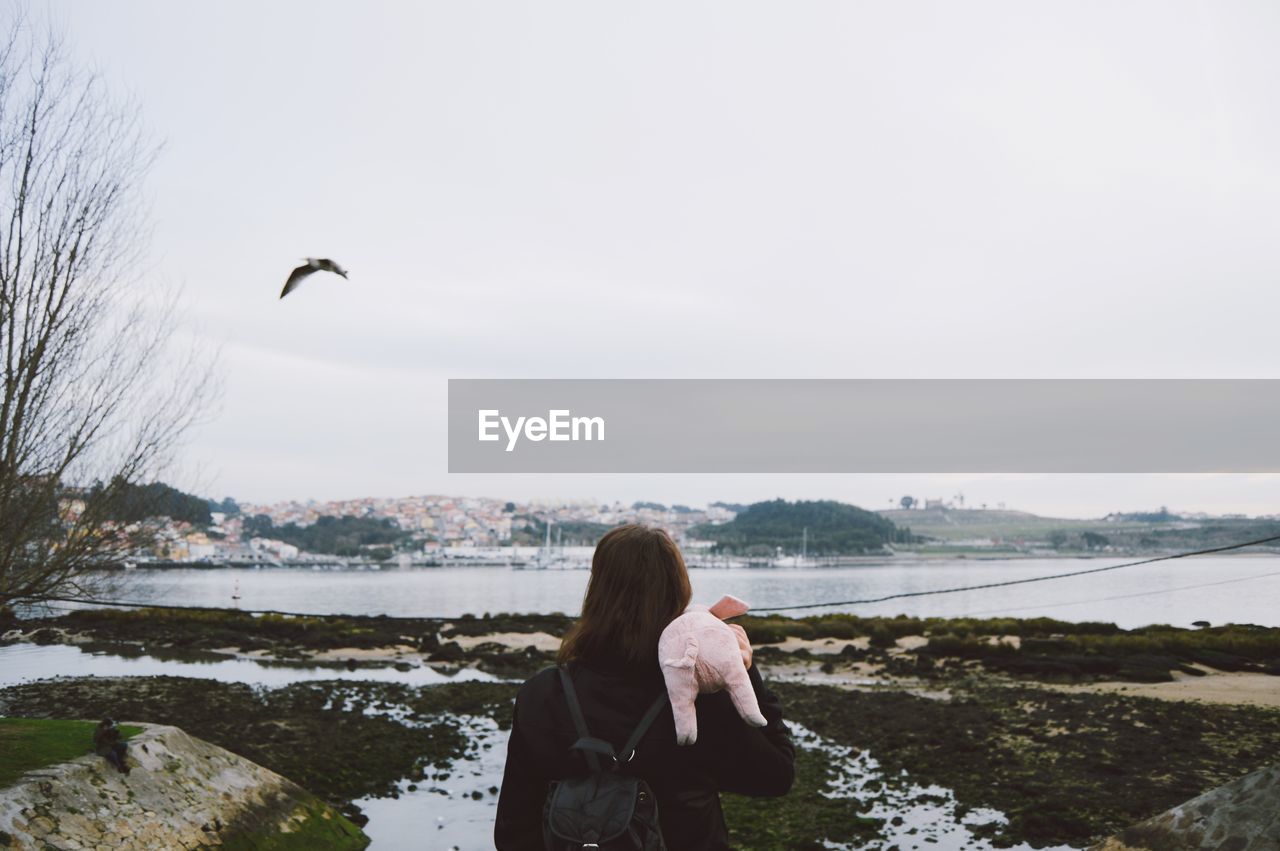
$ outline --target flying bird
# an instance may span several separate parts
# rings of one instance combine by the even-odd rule
[[[305,263],[292,271],[283,288],[279,298],[283,298],[299,286],[302,281],[315,272],[320,271],[331,272],[342,276],[345,280],[348,276],[347,271],[330,259],[324,258],[305,258]]]

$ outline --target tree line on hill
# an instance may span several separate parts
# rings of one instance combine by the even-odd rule
[[[690,528],[691,537],[714,541],[718,552],[736,555],[772,555],[779,546],[788,552],[799,552],[803,545],[812,556],[853,555],[880,551],[888,544],[917,542],[917,536],[875,513],[851,505],[830,500],[788,502],[778,499],[746,506],[731,522],[721,524],[703,524]]]
[[[85,496],[86,501],[101,501],[105,503],[104,513],[112,521],[130,523],[163,517],[200,526],[211,525],[213,511],[233,516],[239,513],[239,506],[230,496],[220,502],[192,495],[160,482],[140,484],[114,479],[110,484],[95,483]]]

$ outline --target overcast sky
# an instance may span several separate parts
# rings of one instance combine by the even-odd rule
[[[1280,212],[1280,5],[1271,2],[967,3],[438,3],[34,2],[32,16],[58,19],[76,55],[137,103],[164,151],[147,184],[155,227],[151,276],[187,290],[189,313],[204,338],[221,345],[226,392],[217,416],[194,436],[183,463],[206,492],[249,500],[428,493],[686,501],[833,496],[877,508],[898,495],[952,496],[1071,516],[1164,504],[1188,510],[1280,512],[1280,477],[862,476],[450,476],[446,473],[445,394],[448,377],[1276,377]],[[301,256],[320,254],[347,265],[351,281],[320,275],[282,302],[279,286]]]

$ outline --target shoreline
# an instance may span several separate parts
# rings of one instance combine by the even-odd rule
[[[1280,748],[1280,706],[1262,696],[1280,693],[1280,629],[1221,627],[1208,630],[1129,629],[1044,620],[871,618],[833,616],[741,618],[755,646],[755,662],[793,721],[832,745],[875,761],[888,779],[952,790],[958,814],[986,808],[1006,814],[1008,821],[987,823],[976,841],[1079,848],[1265,764]],[[519,682],[553,662],[554,649],[573,619],[558,615],[434,619],[254,617],[229,614],[79,610],[57,618],[8,623],[0,643],[38,654],[41,645],[75,646],[85,653],[175,660],[158,675],[33,679],[0,689],[0,713],[36,717],[111,714],[177,726],[294,779],[361,824],[357,801],[454,788],[447,778],[467,775],[477,747],[470,734],[479,718],[501,738]],[[896,798],[868,789],[861,801],[829,797],[830,768],[824,759],[807,751],[796,790],[785,799],[757,801],[724,796],[736,847],[768,849],[811,846],[818,828],[831,840],[867,846],[885,822],[861,816]],[[343,671],[341,679],[321,673],[265,686],[186,676],[194,663],[230,659],[271,667]],[[408,685],[416,670],[484,673],[491,680]],[[326,743],[335,734],[350,743],[350,766],[335,775]],[[496,800],[496,784],[486,779],[480,788],[458,787],[481,808]],[[763,824],[778,829],[771,845],[752,832]]]
[[[1116,552],[1037,550],[1006,550],[977,547],[958,547],[947,552],[944,548],[928,552],[904,550],[887,553],[829,556],[812,556],[799,562],[792,556],[784,557],[781,564],[771,559],[757,559],[744,556],[726,556],[722,558],[740,563],[730,565],[698,560],[696,556],[689,557],[685,565],[692,570],[757,569],[764,567],[779,569],[838,567],[952,560],[987,561],[1137,559],[1166,557],[1185,551],[1180,549],[1128,549]],[[505,568],[534,571],[557,570],[580,570],[589,568],[589,560],[571,567],[553,568],[528,567],[526,561],[512,558],[434,558],[403,564],[395,560],[376,561],[318,554],[308,554],[288,561],[200,560],[177,560],[131,561],[127,567],[122,563],[99,568],[107,572],[145,570],[284,570],[343,569],[361,571],[433,570],[463,567]],[[1247,551],[1229,550],[1213,555],[1236,558],[1280,556],[1280,549]]]

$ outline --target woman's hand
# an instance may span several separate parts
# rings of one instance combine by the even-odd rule
[[[745,631],[740,625],[734,624],[726,624],[734,633],[741,651],[744,665],[748,670],[752,664],[752,648],[748,637]]]

